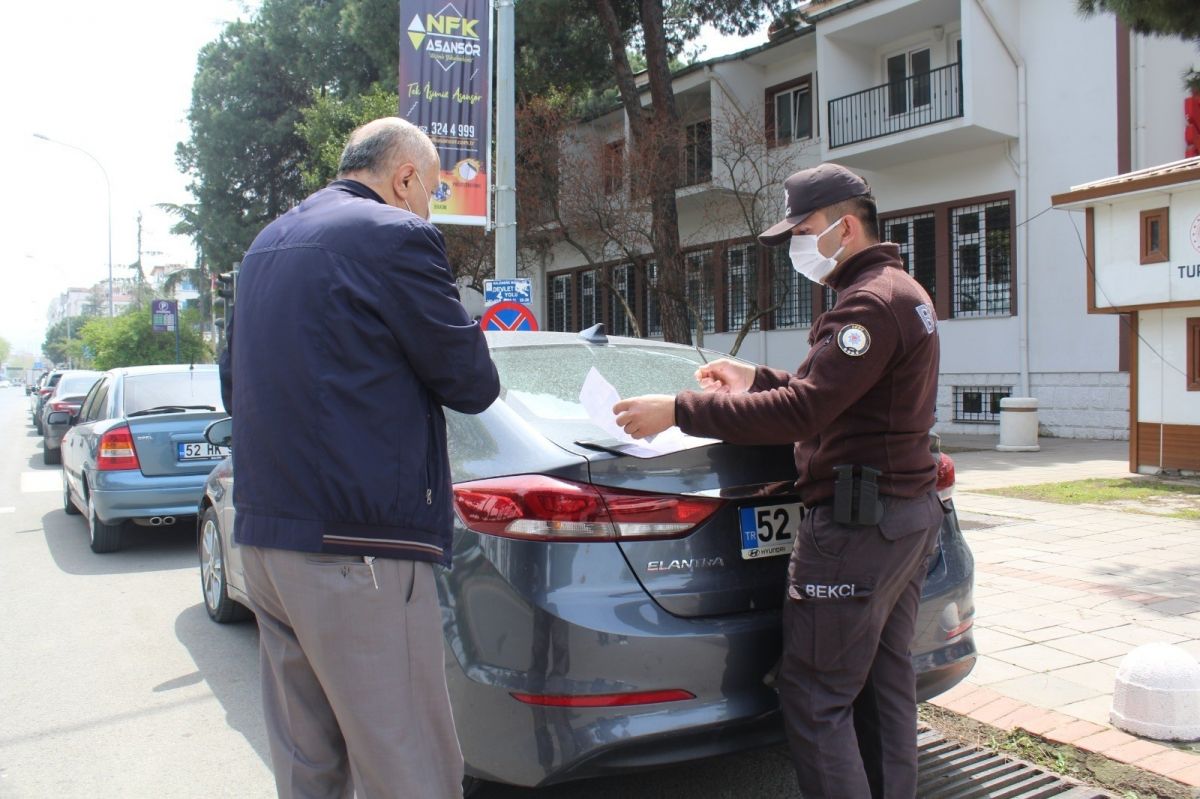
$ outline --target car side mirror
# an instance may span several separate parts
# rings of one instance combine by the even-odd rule
[[[46,420],[47,424],[54,425],[71,424],[73,419],[72,415],[65,411],[54,411],[47,415]]]
[[[232,419],[228,417],[208,424],[204,432],[204,437],[210,444],[220,447],[230,447],[232,442]]]

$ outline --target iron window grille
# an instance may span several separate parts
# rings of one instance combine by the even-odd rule
[[[1012,395],[1012,387],[994,386],[955,386],[954,391],[954,421],[965,422],[999,423],[1000,400]]]
[[[578,285],[580,294],[579,303],[579,315],[578,328],[582,330],[590,327],[601,321],[602,299],[597,270],[593,269],[584,271],[578,273]]]
[[[635,271],[633,265],[627,263],[614,266],[611,271],[612,287],[613,293],[625,299],[634,314],[638,313],[635,289]],[[609,296],[609,314],[608,329],[613,335],[624,336],[633,336],[634,328],[620,300],[615,296]]]
[[[685,126],[685,142],[683,154],[683,185],[688,186],[706,183],[712,179],[712,133],[711,120],[704,120]]]
[[[813,284],[794,270],[786,247],[770,248],[772,283],[772,304],[775,308],[774,315],[774,328],[781,329],[786,328],[809,327],[813,324],[812,288]]]
[[[888,218],[881,222],[884,238],[899,247],[901,259],[907,270],[926,290],[932,299],[936,301],[936,217],[933,211],[905,216]]]
[[[700,327],[707,333],[715,332],[715,299],[713,291],[712,250],[704,250],[686,254],[685,290],[688,303],[688,320],[691,331],[697,330],[697,314]]]
[[[730,332],[738,331],[757,308],[757,270],[755,266],[757,255],[757,249],[754,243],[729,247],[725,252],[725,329]],[[760,327],[760,320],[756,319],[750,329],[757,331]]]
[[[1002,316],[1011,314],[1012,248],[1012,230],[1011,205],[1007,199],[966,206],[950,208],[952,275],[952,317]]]
[[[663,330],[660,309],[657,292],[657,261],[651,260],[646,263],[645,271],[646,277],[644,290],[646,314],[646,329],[645,334],[650,337],[662,336]]]
[[[550,300],[548,312],[548,329],[554,331],[566,331],[572,315],[571,291],[572,273],[550,275]]]

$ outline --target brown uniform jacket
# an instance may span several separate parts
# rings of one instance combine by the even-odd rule
[[[923,287],[905,271],[895,244],[873,245],[849,258],[831,276],[828,283],[838,294],[835,305],[816,320],[809,335],[810,352],[794,374],[759,366],[751,392],[740,394],[684,392],[676,398],[676,421],[683,432],[741,444],[794,443],[801,499],[811,505],[833,496],[834,465],[850,464],[880,469],[880,493],[913,498],[934,489],[936,472],[928,435],[934,421],[939,363],[939,343],[933,304]]]

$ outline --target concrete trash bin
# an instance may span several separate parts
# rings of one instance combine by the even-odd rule
[[[1038,400],[1034,398],[1020,398],[1008,397],[1000,399],[1000,427],[999,442],[995,448],[999,451],[1026,452],[1039,451],[1038,436]]]
[[[1115,726],[1133,734],[1160,740],[1190,741],[1200,739],[1200,663],[1190,654],[1180,647],[1164,643],[1153,643],[1138,647],[1124,657],[1117,673],[1110,719]]]

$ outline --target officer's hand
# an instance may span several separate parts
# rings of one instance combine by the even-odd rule
[[[644,439],[657,434],[675,425],[675,397],[670,395],[646,395],[620,401],[613,406],[617,424],[623,428],[626,433],[635,438]]]
[[[748,391],[753,384],[755,377],[755,367],[743,362],[726,359],[720,359],[700,367],[695,374],[697,380],[703,390],[707,392],[728,393],[740,393]]]

